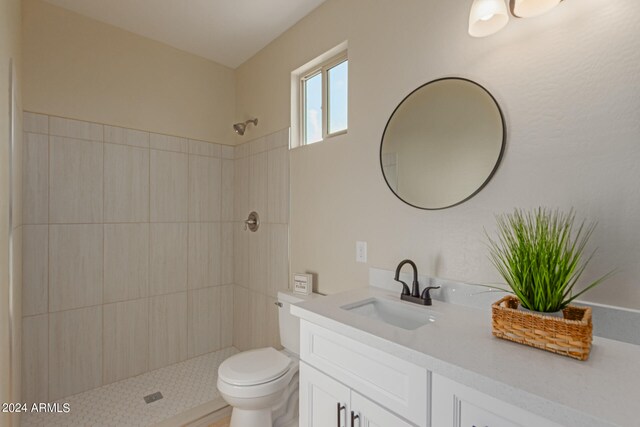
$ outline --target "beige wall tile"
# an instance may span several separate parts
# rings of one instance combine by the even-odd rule
[[[171,151],[184,153],[188,153],[188,139],[182,138],[166,135],[151,133],[150,136],[150,148],[158,150]]]
[[[230,284],[234,283],[234,260],[233,255],[234,241],[233,232],[234,224],[230,222],[221,223],[221,245],[220,252],[221,250],[220,267],[220,284]]]
[[[246,288],[236,285],[234,287],[233,331],[233,345],[241,351],[247,350],[251,348],[251,314],[249,310],[249,292]]]
[[[14,229],[16,229],[23,225],[23,179],[24,175],[23,171],[24,161],[24,150],[23,133],[17,133],[15,137],[15,145],[12,151],[13,158],[12,171],[12,203],[11,207],[12,219],[12,225]]]
[[[44,402],[48,402],[48,336],[49,332],[48,325],[48,315],[44,314],[38,316],[24,317],[22,322],[22,402],[29,404]]]
[[[268,285],[267,294],[272,297],[277,297],[277,291],[288,290],[289,279],[288,224],[269,224],[268,231],[269,246],[267,267],[268,273]]]
[[[23,131],[44,134],[48,134],[49,129],[48,124],[49,119],[47,115],[40,114],[28,112],[24,112],[23,117]]]
[[[233,243],[234,259],[233,258],[234,266],[234,283],[249,288],[249,237],[250,231],[244,229],[244,224],[240,222],[235,222],[233,225],[234,245]]]
[[[235,151],[234,146],[225,145],[221,145],[221,158],[233,160],[235,157]]]
[[[49,137],[45,135],[30,133],[24,133],[23,146],[23,167],[22,171],[23,177],[23,224],[41,224],[48,223],[48,213],[49,170]]]
[[[51,135],[64,137],[103,142],[103,125],[95,123],[50,116],[49,119],[49,134]]]
[[[102,306],[79,309],[50,314],[49,321],[49,400],[55,400],[100,386],[102,381]]]
[[[104,317],[103,382],[106,384],[117,381],[146,372],[148,368],[149,311],[148,310],[149,300],[145,298],[137,300],[104,305]]]
[[[194,357],[217,350],[221,348],[221,292],[219,287],[192,290],[188,291],[188,358]]]
[[[148,148],[150,137],[148,132],[105,125],[104,128],[104,141],[111,143],[128,145],[143,148]]]
[[[187,290],[187,258],[188,236],[188,223],[159,223],[150,225],[150,262],[149,289],[150,295],[158,295]]]
[[[205,142],[206,141],[189,140],[189,153],[204,156],[220,158],[222,149],[221,150],[221,145],[213,143]]]
[[[234,154],[234,158],[237,159],[248,157],[250,154],[250,143],[247,142],[239,145],[235,146]]]
[[[270,222],[271,220],[268,216],[267,208],[268,192],[268,152],[262,152],[258,154],[252,155],[249,159],[249,200],[248,211],[257,211],[262,222]]]
[[[266,305],[267,331],[267,339],[266,346],[270,346],[280,350],[282,347],[280,340],[279,321],[279,309],[277,305],[276,306],[277,299],[272,297],[266,297],[265,300]]]
[[[221,221],[233,221],[234,217],[234,160],[222,160],[221,198]]]
[[[289,149],[282,147],[268,152],[268,187],[267,216],[270,223],[287,223],[289,219]]]
[[[248,232],[249,276],[249,289],[263,293],[267,293],[268,283],[268,272],[267,268],[269,261],[269,231],[271,224],[262,223],[256,232]]]
[[[251,333],[250,337],[250,348],[259,348],[268,346],[268,322],[266,306],[267,301],[266,296],[260,293],[249,291],[249,316],[251,324],[250,329]]]
[[[272,346],[277,348],[281,348],[279,333],[279,322],[277,305],[275,305],[276,299],[235,285],[234,290],[233,337],[233,343],[235,347],[242,351],[261,347]]]
[[[184,154],[151,150],[150,155],[150,222],[187,221],[188,215],[188,156]]]
[[[94,305],[102,303],[103,281],[103,225],[51,225],[49,229],[49,308],[51,312]]]
[[[222,255],[221,250],[222,236],[220,223],[189,223],[189,230],[188,255],[188,283],[189,289],[193,289],[213,286],[217,286],[221,284],[221,259]]]
[[[104,222],[145,222],[149,220],[149,150],[113,144],[104,144]]]
[[[187,292],[158,296],[150,298],[149,366],[150,370],[156,369],[185,360],[187,356]]]
[[[250,155],[253,155],[261,153],[267,151],[268,148],[267,143],[267,138],[265,137],[260,137],[249,142],[249,147]]]
[[[22,269],[23,273],[22,292],[22,312],[23,316],[27,316],[44,313],[48,313],[48,225],[28,225],[23,227],[23,256]]]
[[[221,303],[220,320],[220,345],[222,349],[233,345],[233,334],[234,330],[233,326],[234,318],[234,285],[226,285],[220,287],[220,299]]]
[[[24,243],[24,226],[14,227],[12,239],[10,243],[12,250],[12,258],[13,270],[12,279],[14,283],[14,291],[11,295],[13,303],[13,315],[16,319],[15,330],[19,332],[21,327],[20,323],[23,315],[24,289],[23,261]],[[19,333],[13,335],[13,340],[19,345],[21,342]],[[20,348],[16,347],[19,355]],[[15,367],[20,365],[15,365]]]
[[[146,297],[148,293],[149,273],[149,224],[104,224],[104,303],[108,303]]]
[[[271,150],[282,147],[289,148],[290,132],[289,128],[281,130],[267,136],[267,149]]]
[[[75,139],[56,137],[50,137],[50,179],[49,209],[51,223],[93,223],[102,222],[103,198],[103,144]]]
[[[235,160],[234,169],[234,220],[239,221],[244,221],[248,216],[250,212],[249,207],[249,158],[244,158]]]
[[[189,157],[189,221],[219,221],[221,212],[221,188],[222,174],[221,159],[213,158],[191,155]]]

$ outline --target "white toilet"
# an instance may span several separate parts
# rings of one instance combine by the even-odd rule
[[[297,426],[298,408],[298,378],[300,341],[299,332],[299,319],[290,314],[290,305],[302,302],[320,295],[312,294],[308,296],[279,291],[278,295],[280,339],[285,350],[279,351],[271,347],[242,352],[227,359],[219,366],[217,386],[222,396],[233,408],[230,427],[288,427]]]

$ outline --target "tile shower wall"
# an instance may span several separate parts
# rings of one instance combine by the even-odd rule
[[[234,278],[235,284],[233,345],[240,350],[268,346],[279,347],[278,309],[275,304],[278,290],[288,290],[289,276],[289,254],[288,250],[289,214],[289,128],[238,146],[235,150],[234,207]],[[244,222],[252,210],[259,214],[261,224],[256,232],[244,231]]]
[[[233,252],[234,230],[239,228],[238,216],[234,214],[234,148],[170,136],[25,112],[23,178],[24,183],[23,398],[27,402],[50,401],[156,369],[232,345],[234,287],[233,282]],[[264,212],[279,224],[285,223],[278,206],[267,205],[264,198]],[[266,287],[260,295],[264,311],[270,294]],[[264,150],[264,174],[269,170],[269,154]],[[266,174],[261,181],[267,184]]]

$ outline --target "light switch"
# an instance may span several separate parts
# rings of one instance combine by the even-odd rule
[[[365,263],[367,262],[367,242],[360,241],[356,241],[356,262]]]

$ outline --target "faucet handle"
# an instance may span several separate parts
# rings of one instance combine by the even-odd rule
[[[426,287],[423,291],[421,295],[422,300],[426,300],[431,301],[430,290],[435,289],[440,289],[440,286],[437,286],[433,287]]]
[[[403,287],[401,295],[410,295],[410,291],[408,286],[404,281],[397,279],[393,279],[396,281],[400,283],[402,283]]]

